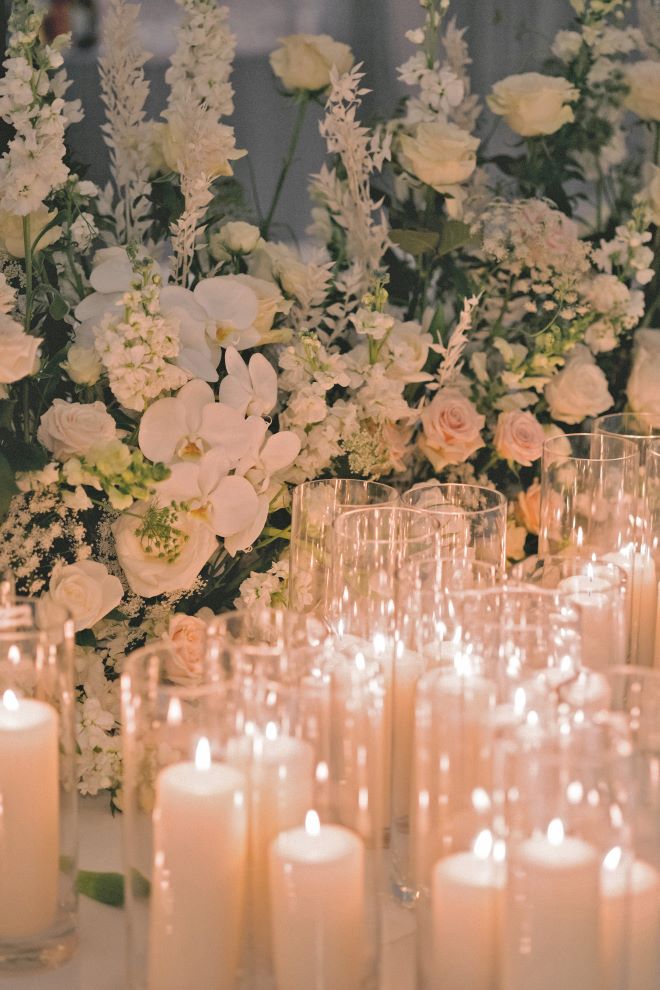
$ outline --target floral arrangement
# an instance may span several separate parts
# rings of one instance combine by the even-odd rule
[[[124,656],[153,635],[168,635],[177,648],[176,680],[197,675],[205,614],[243,602],[285,603],[290,485],[331,475],[389,479],[402,488],[430,478],[474,482],[503,489],[510,499],[509,554],[513,559],[532,551],[538,524],[538,464],[543,440],[607,410],[650,410],[660,418],[660,331],[651,328],[658,304],[658,230],[660,211],[660,23],[650,0],[638,4],[639,27],[630,25],[626,0],[572,0],[574,26],[556,35],[545,72],[510,76],[495,85],[484,106],[471,91],[466,32],[447,16],[448,0],[421,0],[423,24],[407,33],[414,51],[398,72],[409,93],[395,116],[370,126],[361,119],[364,75],[348,47],[325,36],[288,36],[270,58],[274,76],[296,108],[291,144],[268,213],[245,211],[231,164],[246,153],[235,146],[230,75],[235,46],[226,11],[212,0],[177,0],[182,9],[175,54],[167,71],[169,102],[159,122],[146,119],[145,54],[136,37],[138,6],[119,0],[108,2],[100,69],[112,182],[102,191],[79,175],[66,150],[66,129],[82,112],[66,95],[65,36],[45,44],[36,0],[14,0],[0,92],[0,115],[12,131],[0,164],[0,567],[14,572],[19,592],[41,596],[45,608],[67,607],[76,619],[80,790],[115,788],[120,780],[117,681]],[[326,106],[321,126],[329,157],[310,181],[311,240],[303,252],[271,235],[303,116],[312,101]],[[495,133],[507,153],[492,151]]]

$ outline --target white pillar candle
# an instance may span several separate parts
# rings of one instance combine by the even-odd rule
[[[395,820],[407,821],[410,812],[415,693],[417,683],[424,670],[424,660],[420,655],[406,650],[397,655],[393,667],[392,696],[392,813]]]
[[[195,761],[173,764],[158,774],[154,818],[154,863],[150,911],[148,990],[234,990],[242,939],[247,839],[247,816],[244,775],[234,767],[211,762],[208,740],[201,738],[198,744]]]
[[[490,855],[491,838],[487,856],[481,855],[479,836],[474,851],[458,853],[441,860],[433,867],[431,888],[432,904],[432,934],[433,954],[432,969],[427,978],[427,987],[433,990],[497,990],[497,948],[498,918],[505,881],[504,863],[495,861]],[[490,838],[490,833],[486,832],[482,836]]]
[[[655,629],[655,649],[654,664],[655,668],[660,669],[660,581],[657,588],[657,605]]]
[[[357,834],[341,826],[319,824],[318,816],[311,811],[307,816],[305,827],[284,832],[275,839],[270,848],[270,889],[275,981],[278,990],[359,990],[363,981],[367,957],[364,888],[364,843]]]
[[[633,651],[632,662],[644,666],[653,666],[656,620],[658,608],[658,586],[654,560],[646,553],[634,552],[634,548],[630,546],[617,553],[608,554],[605,558],[621,566],[628,576],[630,589],[629,593],[630,637]]]
[[[7,940],[35,935],[46,930],[55,920],[57,910],[59,859],[59,788],[58,717],[54,708],[44,702],[16,697],[12,690],[6,690],[0,703],[0,939]]]
[[[618,663],[624,663],[626,659],[625,646],[625,638],[620,635],[620,617],[618,613],[619,596],[608,581],[586,573],[567,577],[559,581],[557,590],[567,594],[570,601],[580,607],[582,639],[582,664],[597,671]]]
[[[627,990],[657,990],[660,985],[660,873],[646,862],[637,861],[630,865],[607,869],[607,859],[601,873],[601,940],[603,960],[603,990],[616,990],[623,985]]]
[[[508,875],[502,955],[502,990],[601,990],[599,927],[599,885],[600,861],[595,847],[577,838],[565,837],[561,821],[556,819],[549,824],[547,836],[538,835],[509,850]]]

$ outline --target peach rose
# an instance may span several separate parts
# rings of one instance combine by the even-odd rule
[[[479,414],[471,401],[456,388],[448,387],[438,391],[432,401],[424,409],[421,416],[423,433],[418,442],[420,448],[433,465],[437,472],[447,465],[464,462],[478,449],[484,445],[480,432],[485,424],[485,417]]]
[[[540,527],[540,515],[541,487],[539,481],[534,481],[530,487],[525,491],[519,492],[515,508],[515,513],[516,517],[521,524],[525,526],[526,530],[530,533],[538,535]]]
[[[513,410],[500,413],[494,437],[494,442],[497,453],[504,459],[515,461],[523,466],[531,466],[532,462],[541,456],[545,435],[542,427],[532,413],[519,410]]]
[[[195,617],[182,613],[176,613],[171,617],[167,637],[174,649],[174,655],[167,667],[167,675],[174,683],[182,685],[194,684],[200,680],[202,674],[205,650],[207,625],[203,618],[204,614],[212,615],[210,609],[202,609]]]

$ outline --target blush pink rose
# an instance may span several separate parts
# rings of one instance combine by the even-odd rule
[[[448,387],[438,391],[432,401],[424,409],[421,417],[423,433],[418,442],[421,450],[438,471],[447,465],[464,462],[478,449],[484,445],[480,432],[485,424],[485,417],[479,414],[471,401],[456,388]]]
[[[540,516],[541,486],[537,480],[525,491],[521,491],[518,495],[515,510],[516,517],[521,524],[525,526],[526,530],[530,533],[538,535],[540,527]]]
[[[174,649],[172,658],[168,663],[166,673],[171,681],[184,686],[197,683],[201,679],[203,667],[205,650],[207,625],[201,615],[207,611],[210,615],[210,610],[203,609],[197,616],[192,616],[182,613],[176,613],[171,617],[167,637]]]
[[[494,442],[497,453],[504,459],[516,462],[523,466],[529,466],[541,456],[545,435],[542,427],[532,413],[519,410],[511,410],[500,413],[494,437]]]

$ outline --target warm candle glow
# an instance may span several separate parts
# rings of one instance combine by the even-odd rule
[[[211,765],[211,753],[209,740],[205,737],[201,737],[197,744],[195,752],[195,766],[197,770],[206,771],[210,769]]]
[[[174,696],[169,702],[167,714],[167,721],[168,725],[180,725],[182,721],[182,708],[180,700]]]
[[[321,829],[319,816],[315,810],[309,810],[306,815],[305,820],[305,830],[308,835],[314,837],[320,836]]]
[[[563,843],[565,836],[565,830],[562,821],[558,818],[553,820],[548,824],[547,835],[549,843],[554,846],[558,846]]]
[[[617,846],[610,849],[605,856],[603,860],[603,867],[609,871],[615,871],[619,866],[623,857],[623,852],[621,847]]]
[[[20,663],[21,658],[20,649],[16,644],[12,644],[8,650],[8,659],[11,663],[16,664]]]
[[[19,707],[18,699],[12,690],[8,689],[3,693],[3,704],[6,710],[11,711],[17,711]]]
[[[493,848],[493,837],[491,831],[486,829],[480,832],[475,839],[473,847],[473,851],[476,857],[481,860],[487,860],[491,855]]]

